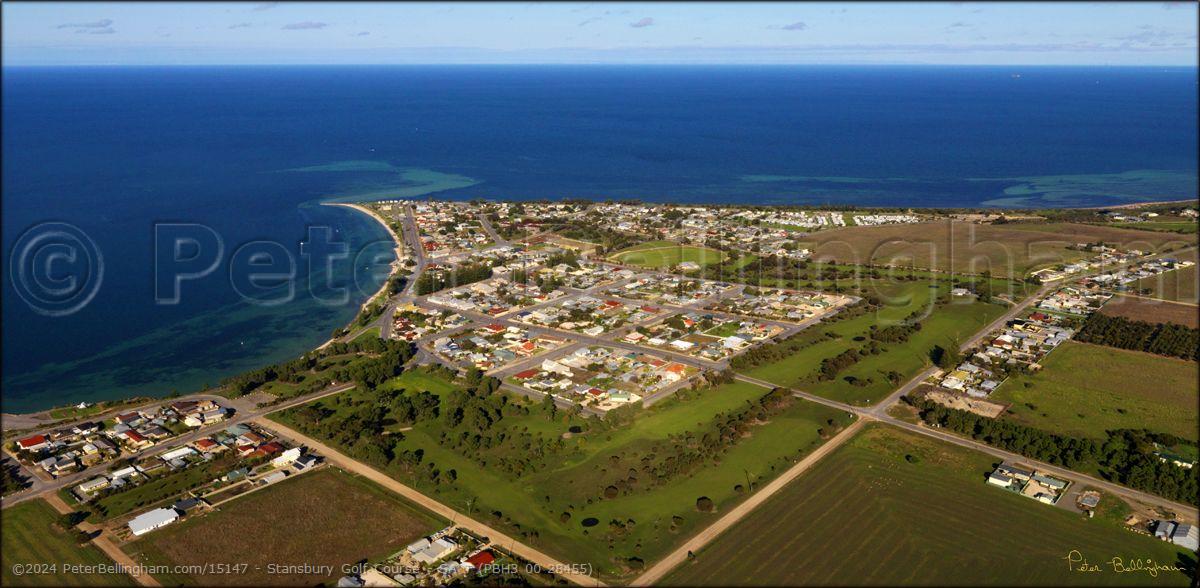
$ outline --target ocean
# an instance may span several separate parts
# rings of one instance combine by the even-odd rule
[[[383,281],[391,256],[386,233],[373,220],[347,209],[317,205],[320,201],[388,198],[621,199],[682,202],[933,207],[1045,207],[1094,206],[1197,197],[1197,72],[1196,68],[529,66],[292,67],[180,67],[4,68],[3,73],[3,353],[3,410],[20,413],[73,402],[198,390],[229,375],[297,355],[327,339]],[[19,259],[32,233],[50,221],[78,228],[103,260],[103,275],[93,266],[94,298],[60,317],[22,299]],[[213,273],[181,282],[178,305],[154,300],[170,281],[155,273],[156,229],[166,223],[199,225],[224,244]],[[242,246],[266,241],[294,257],[300,286],[291,301],[268,306],[244,300],[243,272],[230,266]],[[300,243],[324,228],[354,256],[309,269]]]

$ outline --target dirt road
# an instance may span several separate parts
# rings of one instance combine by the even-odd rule
[[[384,474],[341,453],[333,448],[279,423],[265,419],[256,419],[255,424],[273,431],[279,436],[306,447],[322,456],[330,463],[348,471],[358,474],[451,521],[456,525],[488,538],[494,543],[505,548],[509,551],[546,569],[555,571],[558,576],[580,585],[604,586],[601,582],[587,575],[573,571],[571,567],[548,556],[487,525],[465,516]]]
[[[131,577],[141,586],[155,587],[162,586],[159,582],[141,569],[139,565],[127,554],[116,545],[106,536],[106,535],[100,534],[91,542],[116,563],[124,567]],[[55,493],[48,493],[43,497],[59,514],[66,514],[74,510],[68,505]],[[96,532],[101,528],[91,523],[83,522],[78,525],[80,529],[89,532]]]
[[[731,527],[833,450],[851,438],[869,419],[860,418],[840,433],[819,447],[796,464],[731,510],[714,523],[705,528],[684,544],[661,560],[632,582],[632,586],[650,586],[686,560],[688,552],[696,552],[709,543],[727,529]]]

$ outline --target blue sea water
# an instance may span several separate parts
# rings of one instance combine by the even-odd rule
[[[325,340],[381,282],[390,256],[385,232],[370,219],[345,209],[317,205],[320,200],[432,196],[451,198],[637,198],[656,201],[909,206],[1082,206],[1197,197],[1197,72],[1195,68],[1131,68],[433,66],[425,67],[4,68],[3,72],[3,409],[18,413],[70,402],[193,390],[231,374],[293,356]],[[37,314],[14,291],[12,256],[24,231],[47,221],[71,223],[91,238],[104,260],[103,280],[89,304],[65,318]],[[360,258],[333,262],[330,290],[348,286],[353,294],[342,304],[323,303],[325,294],[300,287],[293,301],[273,307],[248,303],[238,294],[227,263],[239,246],[256,241],[276,241],[296,257],[301,283],[309,273],[300,246],[310,226],[327,227]],[[155,224],[165,222],[201,223],[219,234],[225,246],[218,271],[183,284],[178,306],[155,303]]]

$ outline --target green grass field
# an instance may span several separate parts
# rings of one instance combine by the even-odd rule
[[[1142,279],[1132,285],[1135,291],[1147,290],[1145,295],[1156,298],[1181,302],[1195,303],[1200,302],[1200,275],[1197,271],[1198,265],[1187,268],[1181,269]],[[1198,253],[1196,249],[1176,256],[1181,260],[1190,260],[1194,262],[1198,261]]]
[[[35,499],[4,509],[0,521],[0,551],[3,555],[2,578],[4,586],[135,586],[132,578],[124,574],[85,574],[69,573],[64,569],[64,565],[113,565],[113,561],[93,545],[79,546],[73,534],[62,531],[55,524],[59,514],[43,500]],[[55,566],[53,573],[33,573],[50,571],[48,567],[28,569],[23,564],[42,564]],[[14,573],[14,566],[21,566],[22,574]]]
[[[895,429],[874,425],[828,456],[810,470],[671,573],[662,583],[669,585],[739,585],[751,581],[763,585],[1186,585],[1189,579],[1181,572],[1164,572],[1156,578],[1144,573],[1114,573],[1106,563],[1112,559],[1151,558],[1164,565],[1195,561],[1195,555],[1167,543],[1124,530],[1106,516],[1091,519],[985,484],[985,476],[995,462],[992,457]],[[1091,563],[1102,564],[1099,573],[1070,572],[1065,557],[1076,549]]]
[[[834,356],[846,349],[863,345],[867,341],[856,341],[856,337],[866,337],[872,325],[884,326],[887,321],[898,321],[923,308],[929,308],[935,292],[928,282],[918,280],[913,282],[889,282],[871,287],[888,300],[879,311],[825,325],[814,325],[806,335],[820,341],[778,362],[762,365],[745,371],[747,375],[785,386],[793,387],[848,403],[868,404],[878,401],[898,386],[886,379],[887,372],[898,371],[904,382],[928,365],[929,352],[936,344],[947,348],[952,341],[965,339],[1005,312],[1004,306],[954,298],[951,303],[936,308],[922,324],[922,329],[912,334],[906,342],[885,344],[883,353],[868,356],[840,373],[834,380],[817,381],[811,377],[823,359]],[[839,338],[825,338],[824,332],[837,333]],[[943,293],[950,286],[942,281],[939,287]]]
[[[374,326],[366,329],[356,336],[354,338],[350,343],[356,343],[364,340],[368,340],[374,338],[376,339],[381,337],[381,328],[377,326]]]
[[[1108,223],[1108,226],[1141,230],[1160,231],[1183,233],[1197,233],[1198,223],[1195,221],[1181,220],[1169,221],[1154,221],[1127,223]]]
[[[216,562],[249,564],[245,573],[155,577],[165,585],[310,585],[333,582],[342,575],[341,566],[365,559],[374,561],[397,551],[415,539],[444,527],[449,523],[365,479],[333,468],[326,467],[254,492],[223,505],[218,510],[155,531],[123,547],[137,561],[152,565],[186,565]],[[269,563],[327,565],[335,566],[331,577],[318,574],[269,575],[266,567]]]
[[[661,268],[670,267],[686,261],[694,262],[702,266],[721,262],[727,255],[722,251],[691,245],[683,245],[667,241],[653,241],[633,246],[612,254],[611,258],[617,263],[655,268]]]
[[[452,507],[463,509],[488,522],[509,529],[523,541],[564,561],[592,563],[606,577],[633,573],[624,566],[629,557],[637,557],[650,563],[718,516],[696,511],[696,499],[707,495],[721,511],[745,497],[734,487],[751,483],[756,487],[823,442],[817,431],[831,419],[840,427],[849,423],[847,414],[800,400],[767,423],[755,426],[715,463],[704,464],[693,473],[676,477],[655,487],[605,499],[601,495],[605,486],[625,477],[657,443],[709,427],[717,414],[740,407],[763,396],[768,390],[745,383],[734,383],[655,403],[626,425],[610,430],[595,428],[569,437],[563,450],[550,456],[546,466],[518,479],[494,468],[484,468],[439,442],[440,422],[422,422],[405,431],[395,450],[423,450],[425,464],[458,472],[454,484],[434,484],[389,467],[388,473]],[[536,411],[528,416],[506,417],[503,422],[515,432],[524,431],[557,438],[582,421],[564,414],[552,421]],[[392,385],[398,388],[444,393],[447,384],[434,385],[420,381],[434,376],[411,372]],[[319,402],[335,410],[353,410],[347,400],[335,401],[340,395]],[[600,524],[589,529],[581,524],[585,519],[594,518]],[[624,529],[609,527],[612,521],[620,521]],[[287,412],[274,417],[288,423]],[[568,522],[561,519],[562,512],[572,513]]]
[[[1118,244],[1122,247],[1155,250],[1168,246],[1195,245],[1195,236],[1073,223],[1013,223],[1001,225],[976,225],[963,222],[934,221],[913,224],[849,227],[832,231],[821,231],[805,237],[802,245],[813,250],[813,260],[835,260],[845,263],[899,264],[962,273],[981,273],[986,270],[995,276],[1022,278],[1030,271],[1044,266],[1074,261],[1089,256],[1085,252],[1069,249],[1074,243],[1101,241]]]
[[[1122,428],[1146,428],[1196,440],[1200,419],[1197,408],[1199,383],[1195,362],[1069,341],[1045,357],[1041,372],[1009,378],[992,396],[992,400],[1013,404],[1003,417],[1044,430],[1073,435],[1104,439],[1106,430]]]

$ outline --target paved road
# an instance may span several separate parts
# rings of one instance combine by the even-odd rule
[[[124,453],[117,459],[142,458],[153,456],[192,442],[235,424],[251,421],[268,413],[296,406],[353,388],[354,384],[347,383],[333,386],[317,392],[297,397],[276,405],[249,409],[236,412],[233,417],[221,422],[206,426],[175,437],[138,452]],[[6,508],[48,493],[53,493],[64,487],[69,487],[96,476],[102,470],[103,464],[48,481],[34,476],[33,486],[27,489],[0,499],[0,508]]]
[[[494,228],[487,214],[479,213],[478,217],[485,231],[496,245],[504,246],[511,245],[510,241],[501,237],[497,231]]]
[[[1010,310],[990,323],[960,345],[960,352],[971,348],[1021,314],[1047,294],[1061,285],[1057,282],[1052,282],[1044,285],[1033,294],[1010,308]],[[888,396],[874,405],[870,412],[877,417],[883,415],[897,402],[931,376],[939,369],[935,366],[931,366],[918,374]]]
[[[542,552],[526,545],[486,524],[469,517],[386,475],[314,439],[281,424],[259,418],[255,423],[296,444],[303,445],[323,456],[326,461],[346,470],[360,475],[449,520],[454,524],[481,536],[513,553],[546,569],[561,570],[558,575],[577,584],[603,586],[599,580],[583,574],[572,572],[570,567]]]

